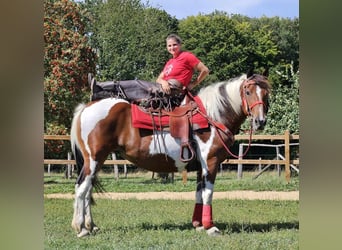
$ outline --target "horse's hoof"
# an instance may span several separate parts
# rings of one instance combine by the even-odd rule
[[[204,229],[204,227],[203,226],[199,226],[195,228],[197,232],[203,231]]]
[[[192,222],[193,226],[193,227],[198,228],[196,227],[200,227],[201,223],[198,221],[194,221]]]
[[[101,229],[99,227],[95,226],[94,226],[92,230],[93,233],[95,233],[99,231]]]
[[[89,235],[90,234],[88,230],[84,228],[82,228],[81,232],[78,234],[77,235],[78,238],[84,237]]]
[[[207,234],[210,236],[217,236],[221,235],[221,232],[220,231],[217,227],[213,226],[215,227],[211,227],[211,228],[206,230]]]

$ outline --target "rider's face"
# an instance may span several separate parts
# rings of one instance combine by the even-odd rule
[[[169,53],[173,55],[173,57],[176,57],[180,52],[181,46],[182,45],[178,43],[175,39],[172,38],[167,40],[167,49]]]

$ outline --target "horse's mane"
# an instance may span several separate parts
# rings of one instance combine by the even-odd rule
[[[242,82],[246,79],[248,75],[244,74],[239,77],[233,78],[226,81],[215,83],[203,88],[199,91],[198,95],[202,101],[208,115],[213,119],[217,121],[222,121],[222,113],[228,113],[227,105],[231,107],[233,112],[235,112],[238,116],[242,112],[240,107],[241,107],[240,87]]]

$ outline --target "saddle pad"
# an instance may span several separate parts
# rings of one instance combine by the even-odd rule
[[[166,115],[158,116],[153,116],[154,120],[152,124],[152,116],[148,113],[145,112],[141,110],[139,106],[135,104],[131,104],[132,123],[133,127],[153,130],[153,126],[155,126],[155,129],[160,130],[163,128],[169,127],[170,116]],[[197,113],[196,114],[192,116],[192,120],[191,120],[194,129],[206,128],[209,126],[208,123],[207,119],[202,116],[201,114]],[[206,113],[205,109],[200,99],[196,96],[194,98],[201,112]]]

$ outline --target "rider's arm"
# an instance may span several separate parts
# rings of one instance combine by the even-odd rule
[[[209,73],[209,69],[201,62],[199,62],[194,68],[195,70],[199,72],[198,76],[195,81],[191,82],[188,86],[188,89],[192,89],[193,88],[197,85],[201,83]]]
[[[165,73],[161,72],[156,81],[157,83],[161,84],[162,88],[163,89],[165,93],[170,94],[171,92],[169,84],[165,79],[164,81],[164,74]]]

